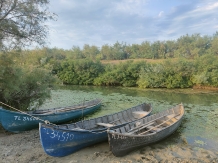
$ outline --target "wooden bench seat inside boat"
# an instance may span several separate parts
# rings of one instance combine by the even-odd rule
[[[168,121],[164,122],[164,120],[157,120],[155,121],[159,124],[163,124],[161,126],[167,127],[168,126],[172,124],[173,123]]]
[[[161,130],[163,128],[156,127],[152,125],[145,127],[151,131],[156,131],[154,132]]]
[[[179,120],[176,119],[178,118],[174,118],[178,115],[174,114],[172,114],[168,116],[165,116],[170,120],[167,122],[171,121],[173,123]]]
[[[175,119],[179,120],[182,116],[177,116],[173,118],[175,118]]]
[[[165,126],[163,127],[169,126],[177,121],[179,121],[177,120],[181,117],[175,114],[171,114],[171,115],[166,116],[166,119],[160,119],[162,120],[159,119],[155,121],[159,124],[163,124],[160,126]]]
[[[96,123],[97,125],[106,127],[110,127],[115,126],[113,124],[105,123]]]
[[[134,118],[137,118],[138,119],[143,117],[149,114],[149,112],[145,111],[134,111],[133,113],[132,111]]]
[[[137,126],[138,127],[133,128],[126,132],[127,135],[130,135],[135,133],[139,131],[145,129],[143,128],[148,128],[146,127],[154,124],[154,122],[150,122],[150,123]]]

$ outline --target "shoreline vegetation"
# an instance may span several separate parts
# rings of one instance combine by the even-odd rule
[[[2,70],[0,74],[1,81],[0,100],[5,103],[9,104],[14,107],[19,108],[38,107],[42,105],[44,101],[50,97],[51,88],[55,85],[79,85],[102,86],[119,86],[127,88],[136,87],[142,89],[158,88],[175,89],[182,89],[186,88],[197,89],[218,90],[218,53],[217,49],[218,41],[218,31],[212,36],[201,36],[200,34],[186,35],[182,36],[176,40],[172,41],[158,41],[151,43],[146,41],[140,44],[127,45],[124,43],[117,42],[113,45],[103,45],[102,47],[92,46],[85,44],[83,48],[74,46],[69,50],[54,48],[39,48],[28,50],[13,50],[0,53],[0,69]]]

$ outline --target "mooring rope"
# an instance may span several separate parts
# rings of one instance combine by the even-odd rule
[[[21,113],[25,114],[37,120],[43,121],[46,125],[47,124],[57,125],[50,122],[47,120],[40,119],[39,117],[36,117],[32,115],[27,113],[28,112],[24,112],[11,106],[6,104],[2,102],[0,102],[2,104],[17,111]]]

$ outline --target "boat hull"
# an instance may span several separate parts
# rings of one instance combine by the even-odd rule
[[[130,123],[122,127],[116,128],[118,129],[111,129],[107,131],[108,135],[108,139],[110,148],[112,152],[115,156],[120,157],[125,155],[134,150],[144,147],[149,144],[155,143],[167,137],[177,130],[181,123],[184,115],[184,108],[182,104],[180,104],[170,109],[168,109],[163,111],[141,119],[132,123]]]
[[[70,111],[58,113],[56,112],[53,113],[48,115],[38,114],[29,114],[32,116],[27,115],[27,114],[11,111],[1,108],[0,109],[1,119],[1,123],[4,129],[10,132],[17,133],[33,129],[39,127],[39,122],[43,122],[41,120],[47,121],[48,121],[51,123],[59,124],[73,120],[94,112],[95,111],[100,108],[101,104],[102,103],[98,103],[98,104],[93,106],[82,109],[78,109]],[[37,119],[37,118],[42,119],[40,120]]]
[[[106,130],[102,130],[97,132],[83,131],[79,131],[73,130],[75,131],[67,130],[61,130],[53,128],[49,128],[44,126],[40,123],[39,129],[40,135],[40,140],[45,153],[51,156],[58,157],[62,157],[68,155],[77,151],[85,147],[98,143],[102,142],[107,141],[107,134]]]
[[[174,132],[175,132],[180,125],[182,121],[178,121],[175,125],[170,128],[165,129],[167,130],[161,131],[157,134],[151,134],[147,136],[135,136],[133,137],[128,135],[120,134],[113,134],[112,132],[108,133],[108,139],[110,144],[110,148],[114,156],[119,157],[120,157],[124,156],[133,151],[150,144],[155,143],[159,141],[164,139],[169,136]]]

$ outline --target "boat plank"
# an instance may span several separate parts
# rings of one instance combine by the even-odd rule
[[[154,124],[154,122],[150,123],[146,125],[139,126],[133,129],[128,131],[127,133],[130,135],[135,133],[145,128],[149,127],[149,126]],[[130,131],[131,131],[131,132],[130,133]]]
[[[105,123],[96,123],[97,125],[107,127],[113,127],[114,125],[113,124]]]
[[[143,111],[136,111],[132,112],[134,117],[137,118],[141,118],[149,114],[149,112]]]

